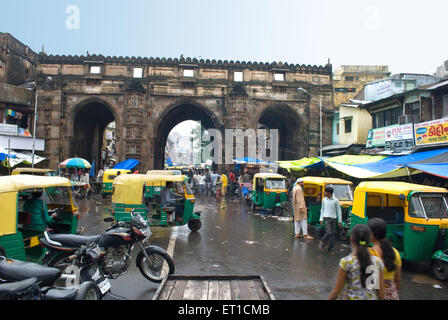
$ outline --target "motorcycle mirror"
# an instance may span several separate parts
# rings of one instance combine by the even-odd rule
[[[116,220],[112,217],[106,217],[108,218],[104,218],[104,222],[113,222]]]

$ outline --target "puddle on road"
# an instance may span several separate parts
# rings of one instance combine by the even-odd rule
[[[415,274],[414,276],[413,274],[412,281],[419,284],[421,284],[436,285],[440,285],[440,282],[439,282],[435,279],[427,275],[423,274]]]

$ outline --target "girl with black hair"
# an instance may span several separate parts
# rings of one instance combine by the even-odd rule
[[[350,255],[345,257],[340,260],[337,280],[335,286],[328,299],[331,300],[339,299],[354,300],[371,300],[384,299],[384,283],[383,272],[384,266],[381,259],[370,254],[368,247],[370,242],[371,234],[370,229],[365,225],[359,225],[355,226],[352,230],[351,239],[353,250]]]
[[[372,232],[371,239],[373,246],[370,250],[370,253],[381,258],[385,266],[384,274],[385,290],[385,300],[399,300],[398,290],[400,286],[402,261],[399,253],[386,238],[386,224],[384,220],[379,218],[373,218],[368,221],[368,226]]]

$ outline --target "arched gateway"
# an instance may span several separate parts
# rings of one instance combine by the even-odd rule
[[[44,156],[48,158],[50,167],[54,167],[65,158],[78,156],[101,163],[101,152],[104,148],[103,133],[108,123],[115,122],[117,161],[134,158],[141,162],[140,169],[145,170],[162,167],[164,163],[164,148],[169,132],[179,123],[186,120],[200,121],[206,129],[217,129],[225,138],[225,129],[251,129],[263,128],[279,130],[279,160],[291,160],[319,154],[319,99],[322,99],[324,114],[323,121],[324,143],[331,144],[331,134],[333,103],[332,66],[311,66],[276,63],[263,63],[186,59],[173,59],[90,56],[56,56],[39,54],[39,77],[51,76],[54,80],[54,85],[39,93],[39,110],[38,125],[46,142]],[[311,98],[300,91],[300,87],[311,93]]]

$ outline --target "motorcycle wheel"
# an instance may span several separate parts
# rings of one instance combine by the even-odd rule
[[[81,284],[76,294],[75,300],[101,300],[102,296],[100,291],[97,285],[92,281],[88,281]]]
[[[165,277],[165,274],[163,274],[163,268],[165,261],[168,265],[169,270],[167,274],[173,274],[175,270],[174,262],[171,257],[167,253],[163,253],[152,250],[148,247],[147,253],[149,260],[148,262],[145,255],[142,250],[137,257],[137,265],[140,271],[145,278],[152,282],[161,283]]]
[[[434,275],[437,279],[441,281],[445,281],[448,280],[448,264],[442,261],[438,260],[434,260],[432,263],[432,268]]]

